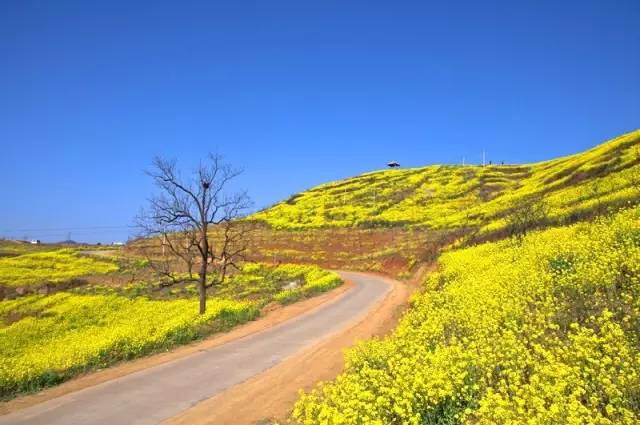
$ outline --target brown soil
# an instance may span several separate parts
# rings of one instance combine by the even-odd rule
[[[427,228],[382,227],[372,228],[327,228],[296,230],[274,229],[259,223],[253,223],[249,246],[246,254],[247,260],[275,264],[285,263],[312,264],[331,269],[367,271],[382,271],[389,276],[404,277],[414,273],[416,264],[434,261],[442,247],[446,246],[464,234],[465,229],[443,230],[435,230]],[[160,245],[133,243],[125,248],[124,253],[128,255],[138,255],[142,252],[139,247],[145,246],[146,252],[159,252]]]
[[[401,283],[391,279],[386,279],[393,287],[391,292],[369,312],[367,316],[347,329],[330,336],[304,351],[293,356],[274,367],[220,394],[198,404],[194,407],[163,423],[163,425],[244,424],[252,424],[268,419],[285,420],[290,414],[291,409],[297,398],[299,389],[310,390],[319,382],[333,379],[343,370],[344,362],[343,351],[357,341],[377,335],[384,335],[394,328],[406,306],[410,295],[416,287],[414,284]]]
[[[270,328],[278,324],[315,309],[327,303],[335,301],[354,285],[350,281],[346,283],[331,291],[312,298],[282,307],[275,307],[271,306],[264,316],[256,320],[237,327],[226,333],[212,336],[202,341],[198,341],[188,345],[179,347],[171,351],[154,355],[136,360],[122,363],[106,369],[88,373],[75,378],[60,385],[34,394],[22,396],[9,401],[0,403],[0,416],[73,392],[133,373],[141,370],[181,358],[204,349],[208,349],[251,334]]]

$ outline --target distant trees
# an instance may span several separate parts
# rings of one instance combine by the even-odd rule
[[[190,275],[195,264],[199,262],[198,287],[200,304],[198,309],[202,315],[206,310],[207,289],[223,283],[231,270],[238,267],[238,262],[243,260],[248,242],[248,226],[238,220],[252,204],[246,192],[227,193],[231,181],[242,172],[225,163],[219,155],[209,155],[206,161],[200,164],[187,178],[183,178],[177,170],[175,161],[170,161],[160,158],[155,159],[151,170],[147,172],[160,192],[149,200],[149,208],[141,212],[137,218],[138,225],[142,230],[143,236],[156,239],[174,258],[184,262]]]

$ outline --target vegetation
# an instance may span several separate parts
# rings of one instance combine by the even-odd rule
[[[640,170],[640,129],[612,140],[584,153],[530,165],[511,165],[469,166],[441,165],[420,168],[377,171],[341,181],[325,184],[296,195],[287,200],[251,216],[256,220],[261,220],[278,229],[305,229],[327,227],[367,227],[408,225],[440,229],[475,228],[481,235],[505,232],[508,225],[506,218],[513,206],[535,197],[544,197],[548,207],[548,220],[553,223],[573,222],[582,217],[600,213],[610,206],[618,207],[640,197],[637,183]]]
[[[8,322],[0,330],[0,394],[4,397],[56,384],[85,370],[107,366],[117,361],[137,357],[158,349],[166,348],[190,341],[207,332],[224,329],[257,316],[258,310],[252,303],[227,300],[210,300],[209,308],[206,315],[198,315],[197,300],[154,301],[143,298],[130,298],[114,295],[79,295],[61,292],[50,296],[34,295],[0,303],[0,310]]]
[[[93,274],[103,274],[118,270],[118,266],[112,261],[85,256],[72,249],[61,249],[61,250],[30,253],[11,257],[0,257],[0,285],[11,287],[21,287],[45,283],[61,283],[77,277]]]
[[[108,366],[118,361],[133,358],[188,342],[257,317],[262,307],[271,302],[286,303],[334,288],[342,282],[337,275],[314,266],[284,265],[273,267],[262,264],[246,264],[240,273],[233,274],[224,286],[217,288],[216,296],[208,298],[208,308],[204,315],[198,315],[198,292],[193,282],[180,288],[165,288],[161,291],[151,282],[136,282],[122,286],[92,285],[50,295],[30,295],[11,300],[0,301],[0,398],[7,398],[21,392],[31,391],[61,382],[83,371]]]
[[[634,424],[640,421],[640,223],[640,207],[634,207],[598,220],[529,233],[520,240],[510,239],[447,252],[440,257],[440,271],[431,275],[425,283],[425,291],[413,298],[411,307],[391,336],[362,343],[347,353],[345,372],[336,379],[301,397],[294,409],[295,420],[307,424],[377,423],[447,424],[458,423],[501,423]]]
[[[258,263],[251,263],[243,267],[243,273],[232,277],[230,285],[227,285],[217,293],[226,294],[231,290],[242,290],[241,295],[249,296],[268,285],[267,293],[271,298],[265,298],[269,302],[274,301],[282,304],[286,304],[324,292],[340,285],[341,281],[336,273],[327,271],[315,266],[307,266],[288,264],[281,265],[274,267]]]

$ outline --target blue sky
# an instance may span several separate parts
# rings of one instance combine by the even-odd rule
[[[126,238],[131,220],[153,189],[143,171],[156,154],[176,159],[187,169],[211,151],[224,154],[230,162],[246,170],[238,184],[248,190],[259,208],[314,185],[380,168],[392,158],[409,167],[434,163],[480,162],[482,148],[493,161],[531,162],[580,151],[640,126],[640,3],[636,1],[405,1],[131,2],[15,1],[0,2],[0,220],[0,235],[60,240],[70,231],[73,239],[108,242]]]

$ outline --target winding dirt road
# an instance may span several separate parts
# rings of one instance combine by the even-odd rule
[[[335,375],[341,367],[341,349],[352,344],[355,339],[368,337],[389,326],[395,310],[406,301],[407,289],[398,289],[399,283],[373,275],[343,272],[342,276],[353,284],[338,297],[302,315],[262,331],[245,336],[217,346],[202,348],[182,357],[50,399],[0,417],[0,424],[61,425],[123,424],[194,423],[250,423],[265,415],[278,416],[295,398],[297,388],[308,387],[327,374]],[[305,362],[315,359],[319,361],[321,371]],[[260,410],[246,404],[261,400],[263,405]],[[283,385],[264,391],[270,386],[279,382]]]

